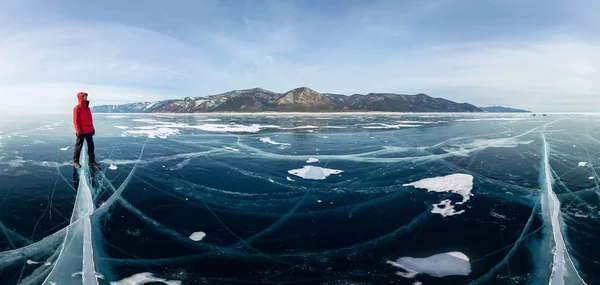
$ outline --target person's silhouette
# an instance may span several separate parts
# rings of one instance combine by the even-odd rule
[[[93,137],[95,134],[95,129],[93,125],[93,120],[91,110],[89,107],[88,95],[85,91],[77,93],[78,103],[73,110],[73,123],[77,138],[74,149],[73,156],[73,164],[75,168],[80,168],[79,160],[84,141],[86,141],[87,145],[89,160],[89,165],[92,167],[101,167],[96,161],[94,149],[95,149]]]

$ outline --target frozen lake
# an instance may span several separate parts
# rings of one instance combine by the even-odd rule
[[[101,170],[75,169],[70,165],[75,137],[70,116],[1,117],[0,130],[0,283],[5,284],[163,284],[597,284],[600,279],[600,190],[598,173],[600,162],[600,114],[550,114],[544,117],[519,114],[352,114],[244,115],[94,114],[96,154]]]

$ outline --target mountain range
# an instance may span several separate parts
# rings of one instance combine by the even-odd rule
[[[519,109],[512,108],[500,106],[491,106],[489,107],[478,107],[481,109],[486,112],[492,112],[497,113],[495,112],[508,113],[531,113],[531,111]]]
[[[346,95],[326,93],[320,93],[306,87],[300,87],[284,93],[278,93],[259,88],[232,91],[221,94],[203,97],[186,97],[182,99],[167,100],[155,102],[141,102],[118,105],[105,105],[92,107],[92,111],[99,113],[194,113],[217,112],[366,112],[370,111],[389,112],[485,112],[472,104],[455,102],[441,98],[435,98],[421,93],[413,95],[386,93],[377,93]]]

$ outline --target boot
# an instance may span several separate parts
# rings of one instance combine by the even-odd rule
[[[81,167],[81,166],[78,162],[74,162],[73,165],[76,169],[82,168]]]
[[[95,162],[90,162],[89,165],[91,167],[100,168],[100,164],[99,164]]]

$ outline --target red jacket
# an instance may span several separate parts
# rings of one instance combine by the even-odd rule
[[[77,93],[78,103],[73,110],[73,122],[76,133],[76,135],[91,133],[95,131],[93,124],[93,121],[91,111],[89,107],[89,101],[84,101],[82,96],[88,93],[82,92]]]

